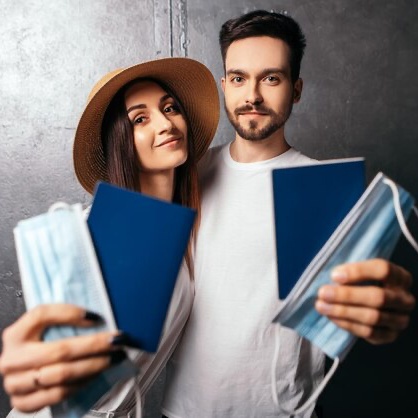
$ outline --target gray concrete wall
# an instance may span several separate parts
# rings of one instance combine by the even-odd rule
[[[0,329],[4,328],[23,312],[24,307],[11,230],[20,219],[41,213],[57,200],[87,203],[89,198],[77,183],[72,170],[72,143],[76,125],[91,86],[106,72],[115,68],[162,56],[188,56],[203,61],[219,79],[222,69],[217,40],[220,25],[228,18],[256,8],[286,10],[300,22],[307,36],[308,47],[302,70],[305,86],[302,102],[295,108],[287,133],[290,142],[309,155],[318,158],[366,156],[369,178],[381,169],[418,196],[416,169],[417,160],[418,68],[418,3],[412,0],[319,0],[315,1],[227,0],[55,0],[51,2],[36,0],[0,0],[1,19],[0,32]],[[360,343],[348,358],[320,402],[323,415],[330,417],[413,416],[407,412],[417,410],[418,406],[413,390],[418,373],[416,325],[417,319],[415,313],[413,323],[399,342],[389,347],[372,348]],[[409,267],[417,277],[417,258],[403,243],[394,258]],[[147,405],[147,417],[158,417],[158,401],[161,390],[161,383],[154,391]],[[232,139],[232,131],[223,118],[214,143],[219,144]],[[0,391],[0,416],[4,416],[9,408],[7,398]]]

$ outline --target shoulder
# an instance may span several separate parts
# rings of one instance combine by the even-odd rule
[[[286,163],[290,165],[314,164],[318,164],[320,162],[319,161],[309,157],[297,150],[293,148],[292,148],[286,152],[283,156],[286,160]]]
[[[90,213],[92,205],[91,204],[84,209],[83,210],[83,215],[86,220],[87,220],[88,217]]]
[[[225,145],[216,146],[209,149],[202,158],[198,164],[199,175],[203,175],[218,165],[222,157],[222,151],[230,144],[223,144]]]

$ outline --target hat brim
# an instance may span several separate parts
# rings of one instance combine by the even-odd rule
[[[97,180],[108,180],[105,161],[101,139],[101,127],[104,114],[110,102],[116,93],[126,84],[138,78],[152,78],[162,82],[175,93],[183,106],[189,122],[194,144],[196,159],[199,160],[207,150],[215,134],[219,120],[220,109],[218,92],[215,80],[208,68],[199,62],[188,58],[165,58],[143,63],[111,73],[108,80],[98,89],[90,99],[81,117],[76,131],[73,149],[73,156],[75,172],[79,181],[86,191],[92,193]]]

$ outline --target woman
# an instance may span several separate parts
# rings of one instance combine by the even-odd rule
[[[219,102],[216,84],[208,69],[196,61],[185,58],[168,58],[148,62],[107,74],[93,88],[76,132],[73,155],[76,175],[82,186],[91,194],[97,180],[103,180],[162,199],[179,203],[199,210],[199,201],[196,162],[206,151],[215,133],[219,116]],[[87,380],[112,364],[122,360],[119,349],[126,342],[123,335],[103,333],[46,343],[41,342],[42,331],[49,326],[59,324],[70,324],[78,326],[90,326],[96,321],[95,315],[76,306],[64,305],[44,305],[26,313],[3,333],[3,351],[0,363],[0,370],[4,377],[4,386],[16,408],[25,412],[35,411],[58,402],[83,386]],[[190,243],[185,256],[185,264],[179,273],[158,352],[153,356],[138,352],[129,354],[140,367],[140,375],[137,382],[142,396],[149,389],[173,351],[190,312],[194,292],[193,281],[192,252]],[[129,416],[135,407],[134,387],[128,384],[115,386],[94,408],[94,416],[107,416],[109,411],[115,412],[114,416]],[[198,220],[193,228],[192,237],[197,236]],[[46,410],[35,416],[48,416]],[[13,410],[9,416],[22,416]]]

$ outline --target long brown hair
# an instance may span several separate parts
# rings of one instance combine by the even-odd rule
[[[200,199],[198,183],[197,163],[195,156],[195,148],[189,121],[182,105],[172,90],[158,80],[141,78],[130,82],[117,92],[110,103],[104,115],[101,131],[101,138],[106,164],[108,179],[112,184],[132,190],[140,192],[140,168],[137,153],[135,147],[132,125],[127,115],[125,103],[125,93],[129,87],[139,81],[148,80],[156,83],[174,99],[186,121],[188,135],[187,142],[188,154],[186,162],[175,169],[175,180],[173,198],[173,202],[189,207],[197,211],[197,216],[193,227],[191,236],[185,256],[187,267],[192,278],[193,276],[192,251],[192,244],[195,240],[200,221]]]

